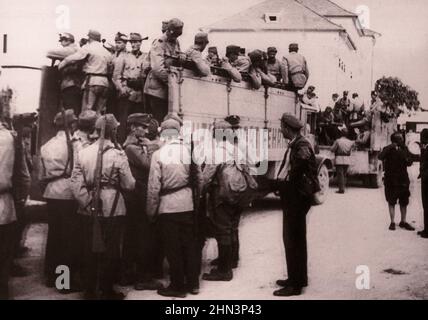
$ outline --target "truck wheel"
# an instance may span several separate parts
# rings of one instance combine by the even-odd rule
[[[373,188],[381,188],[383,184],[383,167],[382,162],[379,161],[377,167],[377,173],[375,174],[370,175],[369,178],[370,187]]]
[[[324,164],[323,164],[320,169],[318,173],[318,179],[321,190],[314,195],[314,204],[319,205],[325,202],[327,195],[329,191],[329,185],[330,181],[328,167]]]

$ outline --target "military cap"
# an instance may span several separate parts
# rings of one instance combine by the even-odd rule
[[[263,52],[260,50],[256,50],[258,49],[251,51],[248,55],[250,58],[252,62],[262,60],[263,58]]]
[[[161,124],[161,131],[168,130],[175,130],[180,131],[181,127],[181,123],[176,120],[171,118],[170,119],[164,120]]]
[[[423,144],[428,144],[428,129],[423,129],[420,134],[420,143]]]
[[[106,114],[99,117],[98,118],[95,124],[95,129],[101,129],[101,128],[105,122],[105,132],[107,133],[111,133],[115,131],[120,124],[116,119],[114,115],[112,114]]]
[[[289,50],[295,49],[299,49],[299,47],[297,43],[291,43],[289,46]]]
[[[70,33],[66,33],[68,32],[64,33],[63,33],[59,35],[60,37],[60,41],[59,39],[60,43],[63,39],[67,40],[71,40],[69,41],[74,42],[75,40],[74,36]]]
[[[282,116],[281,121],[283,124],[289,127],[294,129],[299,130],[304,126],[302,122],[294,116],[288,113],[284,113]]]
[[[235,129],[240,127],[240,117],[237,115],[228,115],[224,120],[231,125],[232,128]]]
[[[268,47],[267,49],[267,53],[268,53],[272,52],[277,53],[277,51],[276,47]]]
[[[168,25],[169,21],[162,21],[162,27],[161,29],[163,33],[168,30]]]
[[[69,109],[65,110],[65,117],[68,125],[78,120],[75,114],[73,109]],[[56,126],[63,127],[64,125],[64,119],[63,114],[62,112],[58,112],[55,116],[54,119],[54,123]]]
[[[200,32],[195,35],[195,40],[194,38],[195,43],[209,43],[208,36],[208,34],[203,32]]]
[[[240,49],[240,47],[235,45],[230,45],[226,47],[226,56],[230,56],[228,55],[233,54],[239,55]]]
[[[217,47],[209,47],[208,50],[209,54],[210,52],[218,55],[218,52]]]
[[[93,128],[95,125],[98,116],[96,112],[92,110],[86,110],[81,112],[78,118],[78,126],[81,128]]]
[[[219,121],[214,122],[214,130],[223,130],[232,129],[232,125],[227,121],[223,120]]]
[[[89,39],[90,39],[101,42],[101,33],[95,30],[89,30],[88,35],[87,35]]]
[[[138,33],[130,33],[129,41],[141,41],[143,40],[141,35]]]
[[[183,121],[181,117],[176,113],[171,113],[167,114],[164,118],[163,121],[165,121],[169,119],[172,119],[178,122],[179,122],[180,126],[184,125],[183,124]]]
[[[152,119],[152,115],[151,114],[141,113],[135,113],[128,116],[127,123],[129,125],[135,124],[136,125],[142,125],[147,127],[149,126]]]
[[[122,41],[127,42],[129,40],[126,34],[120,33],[122,32],[117,32],[117,34],[115,36],[115,41]]]
[[[167,31],[168,30],[174,31],[178,29],[182,29],[184,25],[184,24],[181,20],[177,18],[174,18],[168,21]]]

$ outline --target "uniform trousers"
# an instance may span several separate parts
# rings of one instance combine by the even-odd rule
[[[425,233],[428,233],[428,179],[422,179],[421,184],[422,201],[424,212],[424,229]]]
[[[106,108],[109,88],[104,86],[94,85],[93,86],[89,86],[84,90],[82,102],[82,111],[87,110],[93,110],[100,114],[104,114],[106,112]]]
[[[11,224],[0,225],[0,300],[5,300],[10,298],[9,293],[8,284],[10,272],[11,265],[13,261],[14,251],[14,239],[16,236],[16,223],[9,223]]]
[[[168,114],[168,99],[163,99],[150,95],[145,94],[145,109],[146,113],[148,113],[152,114],[155,119],[159,122],[159,124],[163,122],[163,118]]]
[[[82,91],[80,87],[76,86],[69,86],[71,87],[64,88],[61,92],[61,94],[62,104],[65,109],[73,109],[77,117],[80,114],[82,105]]]

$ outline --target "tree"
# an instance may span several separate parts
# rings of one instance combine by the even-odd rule
[[[386,107],[390,107],[388,108],[398,115],[400,112],[399,107],[404,106],[411,110],[418,110],[420,107],[420,103],[418,97],[418,92],[414,90],[410,87],[404,84],[399,78],[393,77],[383,77],[376,81],[375,87],[375,91]]]

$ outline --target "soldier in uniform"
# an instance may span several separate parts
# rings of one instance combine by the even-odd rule
[[[248,54],[250,59],[251,65],[248,72],[250,76],[252,87],[255,89],[260,89],[261,85],[270,86],[274,86],[276,82],[276,77],[268,73],[265,69],[263,57],[263,52],[260,50],[254,50]]]
[[[15,139],[13,133],[7,129],[4,123],[0,120],[0,223],[0,300],[5,300],[10,298],[8,287],[9,277],[15,251],[16,243],[15,239],[19,236],[17,228],[17,214],[15,208],[24,206],[30,187],[30,176],[23,152],[23,145],[19,146],[21,142]]]
[[[79,114],[81,109],[82,97],[81,84],[82,86],[83,76],[80,64],[74,63],[61,70],[61,97],[62,103],[65,109],[74,109],[75,114]],[[68,56],[73,54],[78,51],[78,47],[75,43],[75,39],[73,35],[69,33],[64,33],[60,35],[60,41],[62,48],[48,51],[47,57],[53,59],[58,59],[62,60]]]
[[[94,299],[98,297],[97,292],[100,288],[102,299],[124,299],[124,294],[114,291],[115,272],[120,258],[121,242],[125,220],[126,210],[122,192],[133,190],[135,186],[135,181],[130,170],[127,157],[123,151],[118,149],[115,143],[118,123],[113,114],[107,114],[98,118],[94,128],[100,135],[101,129],[105,124],[105,138],[102,153],[102,162],[100,204],[101,211],[96,218],[92,216],[90,209],[93,195],[92,191],[94,187],[97,155],[100,147],[100,138],[88,147],[80,151],[71,177],[72,191],[79,204],[83,222],[82,235],[84,244],[83,281],[85,293],[85,299]],[[101,253],[95,253],[92,249],[94,218],[99,220],[105,251]]]
[[[278,173],[277,178],[277,188],[280,194],[283,212],[283,238],[286,258],[288,279],[284,280],[278,280],[277,284],[283,288],[274,292],[274,296],[284,296],[301,295],[303,287],[307,286],[308,282],[307,273],[307,252],[306,229],[306,216],[311,207],[313,193],[320,191],[317,179],[317,166],[313,149],[309,141],[300,134],[303,124],[295,116],[288,114],[284,114],[281,119],[281,128],[284,138],[289,141],[288,147]]]
[[[152,119],[150,114],[135,113],[129,116],[127,121],[130,132],[124,144],[124,149],[126,153],[132,173],[136,181],[135,190],[126,197],[127,211],[127,227],[124,242],[124,265],[126,278],[135,279],[135,290],[157,290],[161,288],[161,284],[154,279],[155,271],[155,258],[157,246],[156,241],[155,226],[151,224],[145,211],[148,178],[150,167],[150,162],[153,152],[157,150],[153,144],[150,148],[146,143],[146,135],[148,134]]]
[[[168,21],[168,30],[158,39],[153,42],[149,54],[150,65],[151,69],[148,75],[145,83],[144,92],[146,95],[146,112],[151,113],[158,122],[161,122],[163,118],[168,112],[168,68],[172,65],[173,59],[166,56],[180,56],[180,45],[177,38],[180,37],[183,31],[183,22],[180,20],[175,18]]]
[[[45,260],[45,272],[47,279],[46,285],[53,288],[56,276],[56,268],[60,265],[65,265],[70,268],[71,280],[71,291],[75,291],[79,289],[79,265],[78,261],[79,251],[76,236],[78,229],[77,205],[71,191],[70,179],[73,163],[74,152],[70,156],[69,152],[72,141],[68,140],[74,130],[76,119],[73,110],[70,109],[65,111],[65,119],[61,112],[56,115],[54,119],[54,124],[58,133],[41,147],[41,168],[39,180],[46,186],[44,191],[43,196],[47,203],[48,217],[48,231]],[[67,137],[66,129],[70,135]]]
[[[202,77],[207,76],[211,73],[210,69],[210,65],[208,61],[202,58],[202,53],[205,49],[209,42],[208,39],[208,34],[202,32],[195,35],[194,44],[186,52],[186,58],[194,63],[195,67],[195,71],[197,75]]]
[[[82,110],[86,110],[91,109],[97,111],[97,113],[101,114],[105,113],[109,86],[109,81],[108,79],[112,70],[112,55],[108,50],[104,48],[101,42],[101,34],[97,31],[91,29],[88,33],[88,43],[75,53],[66,57],[59,65],[59,69],[61,70],[71,63],[85,60],[83,68],[85,75],[85,80],[83,84],[84,91],[82,103]]]
[[[289,90],[296,91],[304,88],[309,78],[309,72],[306,60],[304,56],[298,53],[299,47],[297,43],[293,43],[289,45],[289,54],[284,57],[283,60],[288,76],[288,82],[285,83]]]
[[[285,83],[288,83],[288,75],[285,68],[284,64],[276,58],[277,50],[275,47],[270,47],[268,48],[267,49],[267,57],[268,55],[267,64],[267,72],[272,75],[275,76],[276,80],[279,84],[281,82]]]
[[[149,176],[147,200],[147,214],[151,220],[158,220],[161,227],[161,232],[165,247],[166,255],[170,268],[170,284],[167,288],[158,290],[158,294],[163,296],[184,298],[187,292],[193,294],[199,294],[199,257],[195,229],[195,205],[194,200],[195,192],[199,193],[199,189],[201,185],[201,168],[191,161],[191,148],[185,144],[180,134],[181,126],[179,122],[171,118],[166,120],[161,124],[162,136],[166,141],[165,145],[153,154]]]
[[[129,114],[141,112],[144,110],[143,101],[144,73],[146,58],[146,54],[141,52],[142,36],[138,33],[131,33],[129,39],[133,51],[123,55],[116,60],[113,74],[113,78],[119,97],[119,103],[117,111],[118,119],[120,123],[118,134],[118,139],[121,144],[126,140],[126,123]]]
[[[242,79],[241,73],[239,72],[243,72],[247,71],[245,67],[245,66],[238,65],[238,60],[240,57],[239,53],[240,51],[240,47],[235,45],[230,45],[226,47],[226,56],[222,58],[220,66],[227,71],[232,80],[236,82],[240,82]],[[247,61],[249,60],[245,59],[242,61],[249,62]]]
[[[206,57],[206,60],[209,62],[210,66],[219,67],[221,63],[219,57],[217,47],[209,47],[208,49],[208,53]]]
[[[86,110],[81,113],[78,118],[77,126],[77,130],[73,133],[73,140],[76,151],[74,156],[77,157],[77,153],[81,150],[87,147],[93,143],[93,139],[91,137],[94,131],[95,127],[95,123],[98,117],[97,113],[92,110]]]
[[[421,192],[423,209],[424,213],[423,212],[424,222],[424,229],[416,233],[423,238],[428,238],[428,148],[427,150],[428,144],[428,129],[423,129],[420,135],[421,152],[420,165],[420,170],[419,177],[421,180]]]

